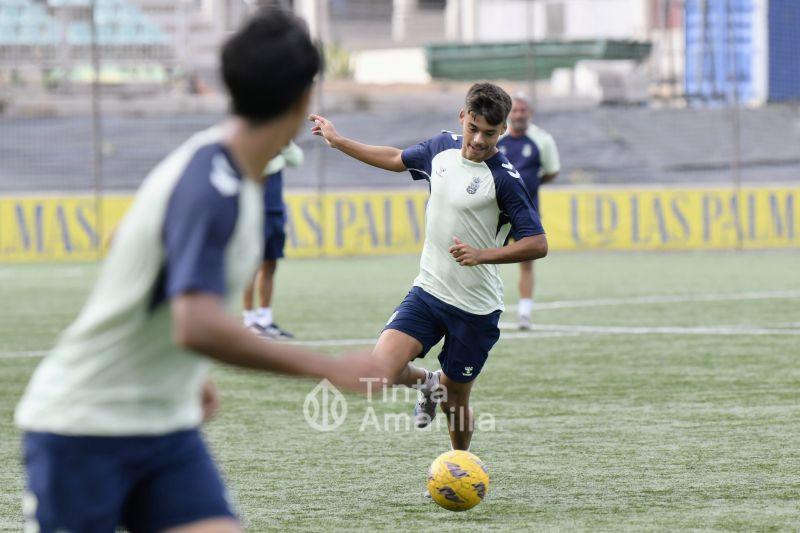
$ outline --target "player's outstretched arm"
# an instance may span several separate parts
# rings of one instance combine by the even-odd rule
[[[243,329],[239,323],[228,316],[219,297],[210,293],[196,292],[182,294],[172,299],[171,306],[174,342],[183,348],[206,355],[219,361],[235,366],[290,375],[303,376],[320,379],[325,377],[336,386],[352,390],[365,391],[367,383],[360,378],[388,378],[389,370],[375,358],[367,353],[352,354],[342,357],[332,357],[279,343],[261,339]]]
[[[509,245],[501,247],[477,249],[455,237],[453,238],[454,244],[449,248],[449,252],[458,263],[463,266],[473,266],[481,264],[498,264],[515,263],[543,258],[547,255],[548,247],[545,234],[531,236],[525,237]]]
[[[375,167],[396,172],[407,170],[402,159],[402,150],[393,147],[369,145],[358,142],[340,135],[336,130],[332,122],[320,115],[310,114],[309,121],[314,122],[311,132],[315,135],[323,137],[329,145],[358,160]]]

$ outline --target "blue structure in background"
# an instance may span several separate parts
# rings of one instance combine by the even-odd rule
[[[61,29],[53,14],[53,10],[88,10],[92,4],[92,0],[49,0],[45,3],[32,0],[0,0],[0,46],[47,46],[56,47],[61,45]],[[95,0],[95,19],[97,26],[97,40],[100,45],[115,46],[170,46],[170,40],[160,27],[149,21],[138,6],[128,0]],[[75,20],[68,23],[66,44],[74,46],[88,46],[92,40],[90,24],[88,20]]]
[[[800,101],[800,0],[770,0],[768,24],[769,36],[769,79],[768,99],[773,102]]]
[[[686,97],[692,103],[726,103],[751,100],[757,95],[753,75],[753,61],[754,9],[753,0],[685,0],[685,48],[686,58],[685,69]]]
[[[800,101],[800,0],[769,0],[763,4],[768,13],[756,13],[757,6],[755,0],[685,0],[685,88],[687,101],[695,105],[719,105],[732,103],[737,100],[743,102],[758,101],[781,102]],[[757,70],[766,74],[766,83],[759,88],[754,77]],[[766,42],[754,43],[755,34],[768,36]],[[756,24],[767,26],[757,29]],[[757,65],[757,61],[767,63]]]

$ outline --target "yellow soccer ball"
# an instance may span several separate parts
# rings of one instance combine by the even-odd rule
[[[464,511],[470,509],[480,503],[488,492],[490,480],[485,466],[477,456],[469,452],[461,450],[454,450],[442,454],[433,461],[428,472],[427,488],[433,501],[444,508],[453,511]]]

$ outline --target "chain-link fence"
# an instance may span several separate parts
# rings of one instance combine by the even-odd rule
[[[0,195],[83,193],[102,195],[135,190],[149,169],[192,133],[224,118],[226,103],[217,75],[218,49],[225,36],[258,7],[291,9],[308,19],[310,30],[326,47],[327,73],[319,85],[314,109],[330,116],[342,132],[367,142],[406,147],[445,129],[458,129],[457,114],[469,83],[492,78],[510,91],[526,90],[534,101],[535,121],[553,135],[561,152],[562,170],[553,188],[575,185],[729,185],[797,184],[800,173],[800,115],[795,104],[800,98],[800,7],[792,0],[300,0],[289,1],[187,0],[0,0]],[[302,132],[297,141],[307,152],[305,167],[287,170],[286,188],[319,191],[408,187],[406,179],[357,164]]]

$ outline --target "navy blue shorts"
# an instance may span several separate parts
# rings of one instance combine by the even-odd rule
[[[113,533],[118,525],[124,525],[132,533],[158,531],[204,519],[236,517],[228,500],[225,487],[198,431],[186,430],[161,436],[145,437],[81,437],[31,432],[24,434],[24,457],[27,473],[27,492],[24,507],[27,523],[38,523],[38,532],[62,531]]]
[[[488,357],[489,352],[499,338],[498,320],[502,311],[498,310],[487,315],[477,315],[469,313],[444,302],[415,286],[409,292],[405,298],[397,308],[384,329],[394,329],[405,333],[417,339],[422,345],[422,351],[416,357],[421,358],[444,337],[444,345],[438,357],[442,370],[447,377],[457,382],[466,383],[475,379],[481,371]]]
[[[286,234],[284,228],[286,220],[286,213],[265,213],[265,237],[264,260],[276,260],[284,257],[284,250],[286,238]]]

